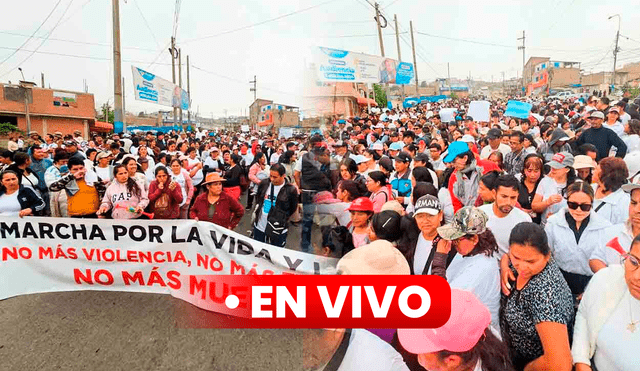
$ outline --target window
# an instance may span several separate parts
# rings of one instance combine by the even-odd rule
[[[560,63],[558,62],[554,62],[554,67],[559,68],[560,67]]]
[[[541,67],[543,69],[547,68],[546,67],[546,63],[543,63]]]

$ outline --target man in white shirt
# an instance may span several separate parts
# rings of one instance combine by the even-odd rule
[[[497,128],[491,128],[488,133],[487,136],[489,144],[482,149],[480,155],[481,159],[487,159],[494,151],[500,151],[505,157],[511,150],[508,145],[501,143],[502,137],[502,131]]]
[[[495,195],[495,202],[478,207],[488,215],[487,227],[492,231],[497,242],[499,250],[498,254],[498,258],[509,251],[509,239],[512,229],[518,224],[522,222],[531,222],[531,217],[523,211],[515,207],[516,206],[519,193],[519,181],[512,175],[500,175],[496,181],[496,188],[492,191]]]

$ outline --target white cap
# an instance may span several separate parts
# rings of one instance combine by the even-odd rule
[[[475,143],[475,140],[472,135],[466,134],[462,136],[461,140],[462,142],[471,143]]]

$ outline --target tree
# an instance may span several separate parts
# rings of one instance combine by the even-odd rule
[[[373,88],[375,93],[375,98],[376,102],[380,108],[386,108],[387,106],[387,98],[386,93],[382,86],[381,86],[377,84],[373,84]]]
[[[110,123],[114,123],[114,112],[111,107],[108,103],[106,103],[102,105],[101,110],[102,114],[101,118],[102,120]]]

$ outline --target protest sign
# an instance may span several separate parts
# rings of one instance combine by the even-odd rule
[[[512,100],[507,102],[507,107],[504,113],[504,116],[524,119],[528,118],[533,104]]]
[[[138,292],[168,294],[207,309],[201,298],[197,298],[189,278],[198,275],[326,274],[334,272],[336,260],[281,248],[259,242],[211,223],[183,220],[179,223],[169,220],[100,220],[61,218],[15,218],[1,217],[0,225],[0,300],[20,295],[49,292],[91,290]]]
[[[489,114],[490,106],[490,102],[486,101],[474,101],[470,102],[467,116],[472,117],[474,121],[479,122],[490,122],[490,112]]]
[[[441,117],[441,122],[447,122],[454,121],[455,119],[456,110],[453,108],[444,108],[439,111],[440,119]]]

